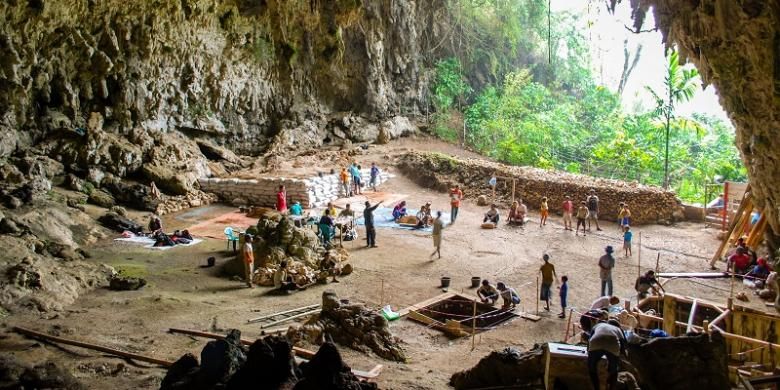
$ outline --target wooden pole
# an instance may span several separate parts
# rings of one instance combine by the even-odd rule
[[[660,252],[658,252],[657,255],[657,257],[655,269],[655,273],[658,274],[659,272],[660,254]]]
[[[471,351],[475,350],[476,340],[476,320],[477,306],[477,302],[474,298],[473,305],[472,327],[472,346]]]
[[[571,326],[571,322],[573,313],[573,309],[570,309],[569,314],[567,321],[565,336],[564,335],[563,343],[568,343],[569,335]]]
[[[381,288],[380,303],[380,307],[384,306],[383,305],[384,299],[384,281],[385,280],[381,279]]]
[[[513,176],[512,181],[512,202],[513,204],[515,200],[516,186],[516,180]]]
[[[639,232],[639,236],[638,255],[638,265],[637,263],[638,271],[638,277],[642,276],[641,275],[641,259],[642,239],[642,232]]]
[[[538,316],[539,312],[539,305],[540,295],[539,282],[539,278],[537,275],[536,280],[536,313]]]
[[[730,243],[735,230],[737,227],[739,220],[743,214],[743,212],[751,201],[750,189],[750,185],[748,184],[745,194],[743,196],[742,200],[734,218],[732,218],[729,228],[724,239],[719,246],[710,262],[710,267],[714,269],[716,261],[718,261],[724,250]]]
[[[709,334],[709,322],[708,320],[704,320],[702,324],[703,330],[705,334]]]
[[[724,185],[724,193],[723,191],[724,196],[722,212],[722,223],[721,230],[726,230],[727,222],[727,216],[729,212],[729,205],[728,200],[729,200],[728,196],[729,192],[729,183],[727,180]]]
[[[75,346],[107,353],[112,355],[159,365],[164,367],[168,367],[172,366],[174,362],[122,351],[107,347],[69,339],[53,336],[32,330],[19,327],[14,327],[13,330],[18,333],[22,334],[26,336],[46,341]]]

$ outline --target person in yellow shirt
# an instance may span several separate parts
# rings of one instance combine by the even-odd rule
[[[543,257],[544,264],[540,268],[540,273],[542,274],[542,278],[541,289],[539,299],[546,302],[545,310],[550,311],[551,288],[552,284],[556,280],[557,276],[554,265],[548,262],[550,258],[548,254],[544,254]]]
[[[342,168],[342,169],[339,175],[340,181],[342,188],[345,197],[350,197],[349,174],[346,168]]]
[[[549,210],[547,197],[542,197],[540,208],[540,227],[546,225],[546,221],[548,217],[549,213]]]

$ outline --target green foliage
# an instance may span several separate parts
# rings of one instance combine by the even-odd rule
[[[433,102],[437,111],[445,111],[451,108],[458,99],[462,99],[471,92],[471,88],[467,83],[462,73],[462,69],[459,61],[454,58],[442,60],[436,64],[436,76],[433,93]]]
[[[82,192],[87,195],[90,195],[95,189],[94,185],[91,182],[85,181],[82,186],[81,191]]]

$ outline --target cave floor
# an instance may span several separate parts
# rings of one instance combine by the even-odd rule
[[[445,229],[441,259],[431,260],[432,242],[430,234],[392,229],[377,229],[378,249],[365,249],[362,226],[359,241],[344,243],[352,255],[353,273],[337,284],[317,285],[287,297],[265,296],[267,288],[246,289],[242,282],[220,276],[219,266],[232,256],[223,240],[209,239],[198,245],[158,251],[108,240],[89,248],[93,261],[105,263],[147,279],[150,284],[139,291],[121,292],[98,289],[82,296],[74,305],[59,313],[13,315],[5,319],[6,326],[17,325],[175,361],[187,351],[197,355],[208,340],[166,333],[169,327],[214,331],[239,328],[247,339],[260,335],[259,326],[245,323],[251,317],[318,303],[324,289],[333,289],[342,297],[372,305],[389,304],[397,310],[440,294],[440,277],[452,277],[451,291],[474,294],[469,286],[472,275],[503,282],[517,289],[522,299],[521,310],[536,311],[535,286],[542,255],[548,252],[559,276],[569,275],[569,305],[582,312],[599,294],[597,261],[607,244],[616,247],[615,293],[622,297],[634,297],[633,284],[637,275],[638,237],[642,231],[642,263],[652,268],[660,252],[660,270],[669,272],[704,271],[717,243],[714,229],[704,229],[702,224],[682,223],[670,227],[655,225],[634,227],[634,256],[626,259],[622,253],[622,237],[616,224],[602,221],[603,231],[578,237],[563,229],[560,217],[553,215],[545,228],[538,227],[538,213],[530,212],[531,223],[523,229],[502,225],[493,231],[478,228],[484,211],[472,198],[463,203],[457,223]],[[379,363],[386,367],[377,381],[382,389],[445,389],[452,373],[470,367],[491,351],[509,346],[527,349],[537,342],[561,341],[567,321],[556,317],[560,310],[556,287],[551,312],[542,311],[539,323],[518,318],[477,336],[474,351],[470,338],[453,339],[405,318],[391,323],[392,332],[402,340],[408,356],[408,363],[392,363],[377,357],[342,348],[346,362],[356,369],[367,370]],[[64,363],[83,382],[96,389],[157,389],[165,372],[162,368],[140,365],[77,348],[43,344],[11,334],[0,340],[0,349],[10,350],[22,360],[35,361],[46,358]],[[384,190],[405,194],[411,207],[431,200],[434,208],[449,211],[447,195],[422,188],[384,164],[393,152],[412,148],[469,154],[439,141],[409,139],[376,148],[356,158],[367,167],[373,160],[397,176],[384,185]],[[667,291],[725,303],[729,287],[729,280],[708,280],[702,284],[686,280],[674,280],[666,285]],[[167,229],[181,228],[229,212],[232,207],[215,205],[164,216]],[[209,256],[217,256],[217,268],[202,268]],[[750,292],[751,305],[764,306]]]

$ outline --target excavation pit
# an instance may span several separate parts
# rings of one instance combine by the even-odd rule
[[[448,293],[413,306],[408,309],[409,318],[439,330],[453,337],[459,337],[491,329],[498,325],[518,316],[518,314],[479,302],[475,302],[473,298],[453,293]],[[476,304],[476,316],[475,311]]]

